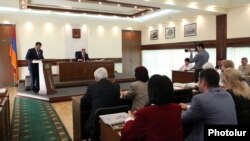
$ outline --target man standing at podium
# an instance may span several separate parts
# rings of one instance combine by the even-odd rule
[[[41,49],[42,45],[41,42],[36,42],[35,46],[34,48],[30,48],[27,53],[26,56],[26,60],[28,60],[29,66],[28,65],[30,76],[30,83],[31,81],[30,85],[31,89],[33,92],[34,93],[38,93],[40,89],[39,84],[39,72],[38,63],[34,63],[31,61],[36,60],[44,59],[43,55],[43,51]]]

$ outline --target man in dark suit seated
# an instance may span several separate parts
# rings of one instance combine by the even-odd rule
[[[43,51],[41,49],[42,45],[41,42],[36,42],[35,46],[34,48],[30,48],[27,53],[26,56],[26,60],[28,60],[29,66],[28,65],[30,76],[30,80],[31,84],[30,85],[31,89],[34,93],[38,93],[40,89],[39,82],[39,72],[38,63],[34,63],[31,61],[36,60],[44,59],[43,55]]]
[[[89,57],[88,54],[87,54],[85,49],[84,48],[80,51],[75,52],[75,55],[76,61],[80,61],[84,62],[89,61]]]
[[[88,86],[86,93],[81,99],[81,107],[82,111],[91,111],[91,112],[88,118],[87,117],[87,121],[83,121],[83,123],[86,122],[85,128],[85,132],[88,140],[89,136],[92,138],[97,138],[93,136],[94,120],[94,114],[97,109],[107,107],[112,107],[119,106],[120,96],[120,86],[111,82],[107,80],[108,76],[107,70],[105,68],[101,67],[96,70],[95,69],[94,75],[96,83]],[[86,119],[84,116],[83,119]]]

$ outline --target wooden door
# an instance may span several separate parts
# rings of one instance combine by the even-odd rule
[[[14,77],[13,72],[13,68],[11,64],[11,61],[9,53],[10,45],[11,41],[12,27],[15,25],[10,25],[0,24],[0,87],[12,86],[15,85]]]
[[[141,65],[141,31],[133,31],[123,30],[122,33],[122,63],[123,73],[127,73],[132,74],[134,73],[134,69],[138,66]]]

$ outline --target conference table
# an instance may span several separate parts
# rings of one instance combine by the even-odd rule
[[[81,102],[80,100],[82,96],[75,96],[73,97],[72,98],[73,117],[73,135],[74,141],[81,141],[84,135],[83,136],[83,131],[82,126],[84,126],[84,124],[82,122],[82,120],[84,120],[88,117],[89,111],[82,111],[81,108],[80,104]],[[109,126],[102,122],[100,122],[100,126],[101,132],[102,141],[119,141],[120,137],[119,131],[115,131]],[[180,88],[174,87],[174,101],[175,103],[186,102],[190,102],[192,95],[193,97],[192,89],[194,88]],[[122,98],[121,101],[123,101]],[[85,119],[83,119],[84,117]],[[129,104],[129,101],[128,102]]]

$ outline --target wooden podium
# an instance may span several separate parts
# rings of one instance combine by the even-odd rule
[[[39,77],[40,91],[38,93],[42,95],[50,95],[56,93],[55,86],[54,87],[54,82],[53,78],[51,64],[52,66],[52,59],[45,59],[41,60],[33,60],[33,63],[38,63],[39,69]]]
[[[184,71],[172,70],[172,82],[175,83],[186,83],[195,82],[195,75],[194,71]]]

